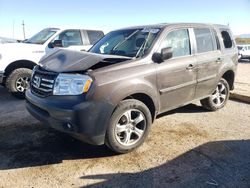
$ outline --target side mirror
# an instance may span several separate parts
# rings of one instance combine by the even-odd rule
[[[171,47],[166,47],[168,48],[163,48],[161,51],[161,53],[154,53],[152,58],[154,62],[160,63],[164,61],[173,57],[173,52]]]
[[[49,48],[62,47],[63,47],[63,45],[62,40],[54,40],[54,42],[49,43]]]

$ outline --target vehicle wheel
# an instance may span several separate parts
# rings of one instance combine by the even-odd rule
[[[229,87],[228,83],[225,79],[221,78],[215,90],[211,96],[200,101],[203,107],[211,111],[215,111],[224,107],[226,104],[228,100],[229,96]]]
[[[138,147],[143,143],[149,132],[152,123],[152,119],[151,114],[149,110],[145,104],[137,100],[129,99],[130,100],[125,100],[121,102],[117,107],[112,116],[110,120],[110,123],[106,133],[105,144],[110,148],[117,153],[126,153],[131,151]]]
[[[22,99],[26,98],[25,97],[25,92],[29,87],[30,78],[32,73],[32,70],[25,68],[20,68],[15,70],[7,77],[6,82],[6,86],[9,91],[10,92],[16,97]]]

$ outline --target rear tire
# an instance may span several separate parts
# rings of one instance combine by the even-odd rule
[[[117,153],[127,153],[135,149],[141,145],[147,137],[152,123],[152,119],[151,114],[148,108],[145,104],[140,101],[132,99],[128,99],[130,100],[125,100],[120,103],[115,110],[111,117],[110,122],[106,134],[105,140],[105,144],[112,150]]]
[[[219,110],[225,106],[227,102],[229,97],[229,93],[230,91],[228,83],[225,79],[221,78],[215,90],[211,96],[200,101],[202,106],[208,110],[213,111]]]
[[[24,99],[25,97],[25,92],[29,87],[29,83],[32,72],[32,70],[25,68],[19,68],[10,73],[6,80],[6,86],[9,92],[13,94],[16,97],[20,99]]]

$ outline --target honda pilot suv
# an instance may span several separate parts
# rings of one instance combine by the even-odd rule
[[[33,71],[30,87],[26,93],[28,111],[39,120],[58,130],[69,134],[76,138],[88,143],[98,145],[105,144],[114,151],[120,153],[126,153],[138,147],[144,142],[157,115],[170,110],[187,104],[195,100],[200,100],[203,107],[211,111],[215,111],[225,106],[229,97],[229,92],[233,89],[235,75],[238,59],[237,49],[228,26],[207,24],[162,24],[127,28],[110,32],[100,40],[87,52],[80,52],[58,49],[52,54],[43,58]]]

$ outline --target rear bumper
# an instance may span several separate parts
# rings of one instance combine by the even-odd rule
[[[26,93],[26,107],[32,116],[48,125],[53,128],[62,132],[67,133],[76,138],[80,140],[91,144],[98,145],[104,144],[106,130],[112,113],[114,108],[114,106],[106,102],[86,101],[84,96],[70,96],[66,97],[60,96],[54,96],[43,98],[38,97],[33,94],[29,89]]]

